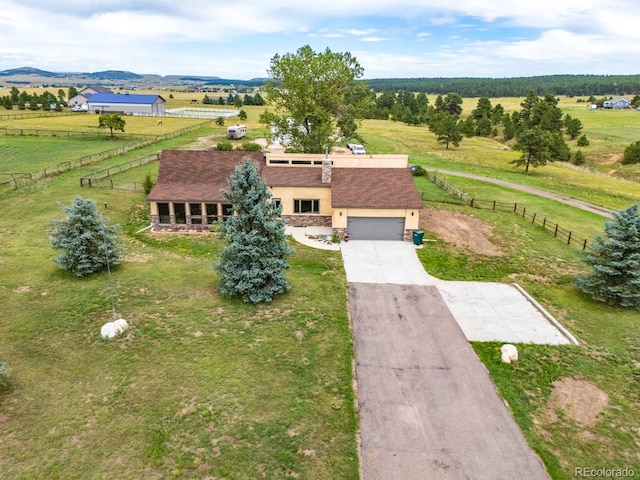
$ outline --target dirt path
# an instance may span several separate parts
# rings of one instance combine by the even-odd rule
[[[609,209],[573,198],[527,186],[479,175],[455,171],[429,168],[425,169],[431,171],[436,171],[443,174],[473,179],[502,186],[532,194],[557,201],[583,210],[609,218],[613,218],[613,210]]]

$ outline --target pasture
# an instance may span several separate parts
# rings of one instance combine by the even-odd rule
[[[162,149],[209,147],[225,137],[226,127],[212,124],[173,138],[0,195],[0,269],[0,302],[4,314],[0,327],[0,359],[13,367],[9,388],[0,392],[0,478],[268,478],[351,479],[359,477],[352,369],[353,349],[346,306],[346,281],[339,253],[315,250],[296,244],[288,276],[293,289],[269,305],[253,307],[219,296],[211,264],[223,245],[209,235],[152,235],[140,231],[149,224],[148,207],[141,192],[80,188],[80,176]],[[640,405],[640,312],[593,303],[573,285],[573,275],[585,271],[580,252],[513,214],[463,207],[424,178],[415,179],[428,210],[448,211],[483,222],[501,255],[478,254],[468,247],[450,244],[425,225],[427,244],[418,254],[428,272],[446,279],[518,282],[579,339],[580,347],[519,346],[521,362],[509,365],[499,363],[499,343],[473,344],[532,447],[539,453],[554,480],[572,478],[575,467],[589,465],[640,470],[640,424],[636,414]],[[493,139],[465,138],[458,149],[445,150],[425,127],[412,127],[389,121],[366,120],[361,131],[368,153],[410,153],[410,163],[487,175],[561,193],[616,209],[640,200],[639,184],[605,174],[599,166],[579,168],[566,164],[552,164],[525,174],[507,163],[518,154]],[[126,335],[110,342],[99,339],[100,326],[111,319],[110,281],[106,273],[80,280],[57,269],[47,236],[52,220],[63,216],[57,202],[68,204],[75,194],[95,199],[108,221],[122,225],[125,258],[111,275],[116,310],[133,325]],[[506,188],[451,176],[449,181],[477,198],[519,202],[589,237],[602,232],[604,218]],[[11,151],[14,168],[72,155],[83,148],[81,138],[0,136],[0,167]],[[557,404],[557,390],[569,378],[607,394],[604,410],[584,420],[567,404]],[[64,117],[72,129],[102,134],[87,144],[87,151],[112,144],[98,128],[96,115],[29,119],[40,128],[56,129]],[[600,118],[585,112],[583,123],[595,138],[606,138],[612,123],[637,121],[638,116],[612,117],[622,112],[596,112],[604,114],[602,128],[586,123]],[[266,128],[257,122],[262,107],[247,107],[250,140],[265,136]],[[158,168],[152,163],[124,173],[117,179],[138,182]],[[158,129],[157,123],[132,122],[127,118],[126,134],[150,134]],[[626,134],[611,139],[611,152],[621,152],[629,138]],[[475,99],[465,99],[464,107],[475,106]],[[162,128],[181,128],[164,120]],[[12,121],[2,121],[0,128],[10,128]],[[601,158],[594,149],[593,163]]]

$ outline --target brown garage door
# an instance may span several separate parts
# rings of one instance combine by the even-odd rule
[[[404,231],[405,221],[404,217],[349,217],[347,221],[347,233],[350,239],[355,240],[395,240],[402,241],[404,238]]]

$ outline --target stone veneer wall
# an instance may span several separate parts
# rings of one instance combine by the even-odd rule
[[[282,217],[285,221],[288,226],[299,227],[315,226],[326,227],[332,227],[332,216],[316,215],[283,215]]]

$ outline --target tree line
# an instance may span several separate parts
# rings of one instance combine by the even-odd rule
[[[64,89],[58,89],[56,94],[46,91],[41,94],[31,94],[26,91],[21,91],[16,87],[12,87],[8,95],[0,96],[0,103],[5,109],[10,110],[16,107],[21,110],[29,109],[34,110],[39,109],[61,111],[64,106],[67,106],[66,98],[70,98],[78,93],[75,87],[70,87],[66,93]]]
[[[549,75],[545,76],[505,78],[400,78],[372,79],[366,80],[367,85],[377,93],[406,91],[420,93],[445,95],[449,92],[455,92],[464,97],[524,97],[532,90],[539,95],[552,94],[572,97],[577,96],[629,95],[640,91],[640,75]]]

